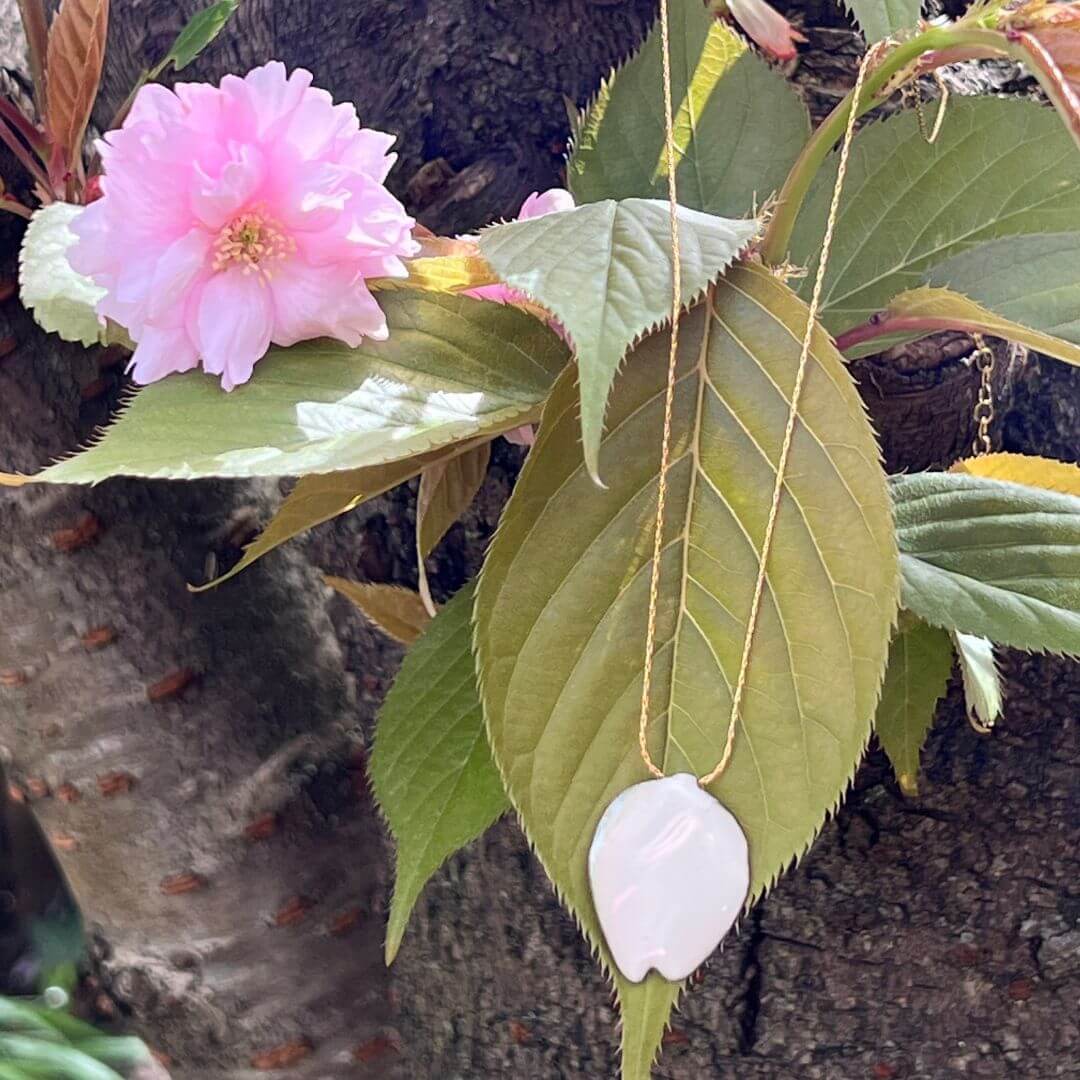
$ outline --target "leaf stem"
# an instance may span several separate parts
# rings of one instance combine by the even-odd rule
[[[943,58],[928,67],[917,63],[926,53],[943,53],[965,47],[988,48],[997,55],[1007,52],[1008,44],[1003,34],[964,26],[930,27],[909,41],[899,44],[866,79],[865,87],[857,106],[858,117],[880,104],[902,84],[916,75],[951,61]],[[778,197],[776,209],[762,240],[761,255],[767,265],[778,265],[786,258],[794,225],[814,178],[845,131],[849,115],[854,105],[853,94],[849,93],[815,131],[794,164]]]
[[[48,23],[43,0],[17,0],[28,48],[29,61],[34,88],[34,96],[39,118],[44,118],[46,106],[46,60],[48,37]]]
[[[953,330],[970,333],[986,332],[987,328],[970,321],[955,317],[935,316],[902,316],[884,313],[836,336],[835,341],[838,350],[843,353],[867,342],[897,334],[925,336],[942,331]]]
[[[52,190],[46,173],[30,151],[23,143],[15,129],[10,125],[4,115],[0,112],[0,141],[7,145],[11,152],[26,169],[34,180],[44,185],[47,190]]]

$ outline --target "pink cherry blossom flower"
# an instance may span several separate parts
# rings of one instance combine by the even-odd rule
[[[179,84],[173,92],[155,84],[142,87],[122,128],[97,143],[105,169],[101,195],[71,226],[80,239],[71,252],[71,265],[108,291],[96,310],[123,326],[137,345],[131,365],[136,382],[147,383],[200,365],[228,390],[246,381],[271,343],[287,346],[306,339],[329,335],[355,347],[364,338],[385,339],[389,331],[382,311],[364,282],[369,277],[407,277],[402,259],[416,253],[412,219],[382,184],[396,157],[388,152],[394,136],[360,127],[353,105],[333,103],[329,93],[311,87],[311,73],[271,62],[242,77],[226,76],[219,85]]]
[[[794,43],[806,41],[805,37],[793,28],[787,20],[764,0],[726,0],[727,9],[744,31],[758,46],[782,60],[790,60],[798,54]]]

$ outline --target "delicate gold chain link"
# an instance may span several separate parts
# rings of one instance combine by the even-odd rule
[[[973,456],[978,457],[988,454],[993,450],[989,430],[995,416],[993,389],[994,353],[981,335],[975,334],[974,338],[976,345],[976,351],[973,355],[972,362],[980,374],[980,383],[973,415],[976,428],[976,433],[972,447]]]
[[[932,131],[928,126],[925,113],[921,90],[917,82],[905,85],[902,92],[903,98],[908,101],[915,111],[919,130],[923,138],[928,144],[933,145],[939,136],[941,131],[950,97],[950,91],[939,72],[935,70],[933,76],[940,92],[940,101]]]

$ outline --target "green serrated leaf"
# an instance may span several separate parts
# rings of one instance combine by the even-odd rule
[[[643,333],[664,321],[671,309],[672,273],[670,209],[661,200],[627,199],[620,202],[607,200],[528,220],[494,226],[480,234],[481,251],[502,279],[553,313],[569,335],[576,354],[580,382],[582,435],[586,463],[593,477],[598,479],[598,453],[608,395],[618,367],[631,344]],[[759,227],[756,220],[735,221],[679,207],[681,298],[684,305],[694,301],[754,237]]]
[[[476,685],[470,629],[474,588],[470,583],[443,608],[407,655],[380,712],[370,770],[373,791],[397,844],[395,884],[387,930],[386,960],[389,965],[397,954],[412,909],[424,885],[447,858],[488,828],[509,806],[488,746]]]
[[[492,749],[521,823],[561,896],[610,970],[587,884],[586,855],[599,817],[617,793],[649,776],[639,756],[637,732],[669,338],[648,337],[630,355],[616,383],[600,457],[612,489],[596,491],[576,439],[576,389],[571,371],[558,382],[485,564],[476,601],[476,643],[481,689]],[[758,898],[807,847],[841,797],[869,735],[896,605],[897,567],[889,500],[870,426],[842,360],[825,333],[814,338],[768,579],[732,762],[710,789],[739,820],[750,842],[751,899]],[[650,733],[651,752],[667,773],[706,773],[722,755],[756,571],[807,313],[787,287],[764,271],[739,266],[684,321],[675,399]],[[679,989],[654,973],[636,986],[614,972],[622,1013],[624,1078],[645,1080]]]
[[[984,728],[992,728],[1002,712],[1003,696],[1000,676],[994,655],[993,644],[985,638],[958,632],[952,634],[960,667],[968,716]]]
[[[1080,344],[1080,231],[1004,238],[978,245],[944,261],[928,274],[928,283],[945,286],[965,295],[1001,316],[1064,340]]]
[[[216,379],[199,372],[173,375],[138,392],[112,425],[89,448],[40,472],[31,480],[49,483],[94,483],[115,475],[168,479],[294,475],[371,467],[404,460],[459,441],[511,429],[533,418],[567,359],[566,347],[543,323],[516,308],[464,297],[400,290],[379,295],[390,328],[389,339],[352,348],[326,338],[272,351],[258,364],[252,380],[227,395]],[[0,473],[0,482],[26,482]]]
[[[907,795],[917,795],[920,753],[933,720],[937,701],[945,694],[952,667],[952,645],[949,633],[916,620],[912,620],[899,629],[890,645],[889,658],[875,721],[875,732],[892,765],[902,791]]]
[[[869,44],[879,41],[905,30],[916,29],[923,6],[922,0],[845,0],[845,4],[850,10]]]
[[[744,41],[724,23],[710,16],[701,0],[677,0],[671,4],[671,49],[678,191],[682,206],[733,218],[755,213],[781,185],[810,132],[806,107],[783,76],[746,48]],[[658,27],[651,33],[641,50],[606,82],[581,121],[567,172],[570,188],[579,204],[609,199],[666,197],[667,171],[665,158],[660,36]]]
[[[218,0],[220,1],[195,13],[187,23],[176,39],[171,49],[156,70],[159,74],[171,63],[178,72],[190,64],[219,34],[239,6],[239,0]]]
[[[1022,649],[1080,655],[1080,498],[1047,490],[955,473],[935,473],[891,478],[903,578],[902,605],[932,625],[984,637],[996,643]]]
[[[1035,102],[984,98],[952,100],[941,135],[932,146],[926,142],[911,111],[869,126],[855,137],[823,295],[822,322],[834,334],[867,321],[899,292],[919,286],[947,260],[995,239],[1050,233],[1075,232],[1080,215],[1080,156],[1053,113]],[[809,269],[799,291],[806,297],[812,288],[829,204],[836,181],[836,154],[818,175],[793,233],[790,260]]]

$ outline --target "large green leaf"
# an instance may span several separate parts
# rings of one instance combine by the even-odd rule
[[[921,285],[940,263],[996,238],[1075,231],[1080,217],[1080,156],[1053,112],[1032,101],[985,99],[953,100],[940,136],[932,146],[926,142],[911,111],[868,127],[856,137],[825,283],[822,320],[834,334],[869,319],[897,293]],[[828,208],[836,179],[836,154],[818,175],[792,236],[791,260],[809,268],[801,287],[804,296],[812,289]]]
[[[928,274],[929,283],[950,288],[969,297],[1003,317],[1080,345],[1080,231],[1004,238],[978,245],[945,260]]]
[[[690,208],[736,218],[756,211],[781,185],[810,132],[808,114],[793,88],[779,73],[753,53],[746,52],[743,40],[726,25],[710,16],[701,0],[676,0],[671,5],[671,48],[679,202]],[[612,75],[582,118],[567,172],[569,186],[578,202],[637,197],[665,197],[667,189],[659,28],[653,31],[638,54]]]
[[[595,479],[598,475],[597,456],[608,394],[619,365],[631,344],[643,333],[661,323],[670,312],[673,268],[669,203],[633,198],[618,202],[611,199],[528,220],[495,226],[482,232],[479,246],[500,278],[554,313],[573,343],[579,370],[582,433],[586,463]],[[757,220],[730,220],[679,207],[678,213],[681,251],[681,298],[684,305],[696,299],[758,232]]]
[[[916,28],[923,4],[921,0],[844,0],[862,30],[868,43],[880,41],[900,31]]]
[[[258,365],[251,381],[226,395],[216,379],[198,372],[171,376],[138,392],[119,417],[89,448],[40,472],[33,480],[51,483],[93,483],[117,474],[167,479],[293,475],[369,467],[401,460],[481,434],[509,430],[535,415],[567,358],[566,348],[551,330],[517,308],[464,297],[402,290],[379,294],[390,329],[389,339],[352,348],[326,338],[272,351]]]
[[[425,883],[449,856],[480,834],[509,807],[488,747],[476,685],[470,630],[474,588],[469,584],[443,608],[407,656],[380,712],[370,770],[374,793],[397,844],[396,878],[387,931],[386,960],[390,964],[398,951],[411,911]]]
[[[631,354],[615,385],[601,458],[612,488],[600,493],[591,482],[576,438],[576,391],[572,371],[559,380],[482,572],[475,613],[478,670],[492,748],[514,807],[555,886],[610,969],[587,885],[586,856],[599,817],[617,793],[649,776],[638,754],[637,730],[669,338],[661,333],[648,338]],[[868,738],[896,606],[897,567],[888,495],[870,426],[842,360],[824,333],[816,333],[809,365],[732,762],[710,790],[736,815],[750,840],[751,898],[757,898],[807,847],[841,797]],[[673,447],[662,563],[649,745],[667,773],[710,771],[722,753],[758,563],[807,311],[781,282],[761,270],[737,268],[685,319],[673,413]],[[646,1078],[679,989],[653,973],[640,985],[614,974],[622,1011],[624,1077]]]
[[[980,636],[1015,648],[1080,655],[1080,498],[1052,491],[956,473],[937,473],[893,478],[892,485],[901,558],[904,607],[933,625]]]
[[[892,765],[901,789],[908,795],[917,795],[920,752],[933,720],[937,700],[944,695],[951,672],[953,651],[951,638],[947,631],[926,624],[906,615],[890,646],[888,665],[877,710],[875,732]]]

